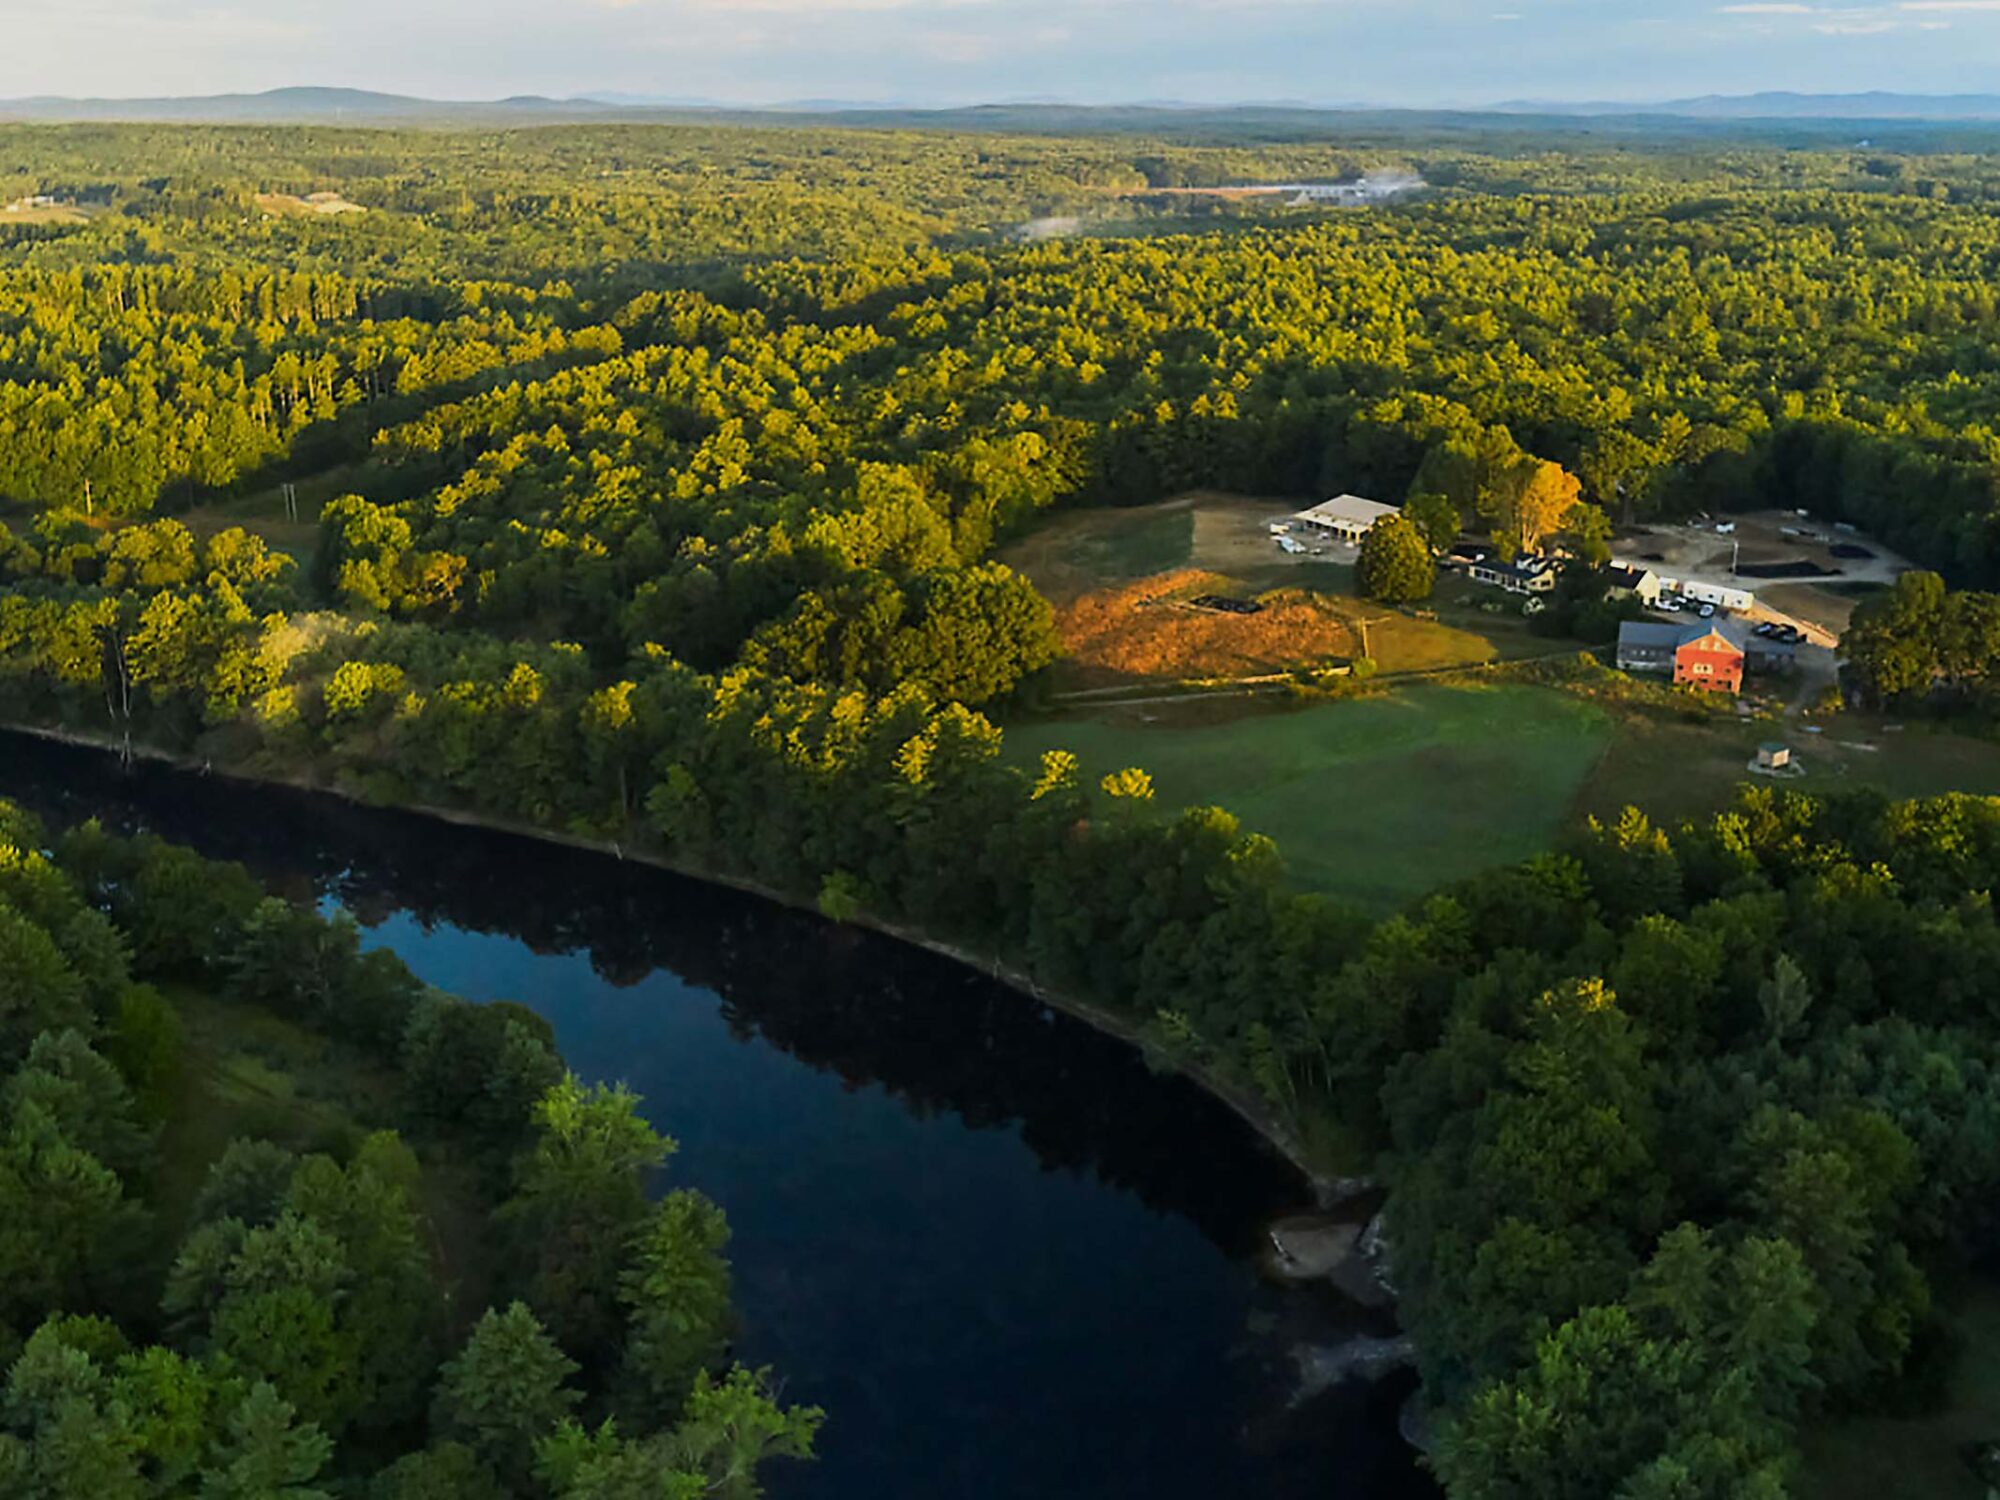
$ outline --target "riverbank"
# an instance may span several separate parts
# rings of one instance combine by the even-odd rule
[[[257,774],[139,741],[64,727],[0,722],[0,730],[114,756],[125,754],[192,775],[212,775],[247,785],[277,786],[463,827],[485,829],[656,868],[681,877],[731,889],[796,910],[818,912],[817,903],[802,896],[727,872],[694,866],[653,848],[628,848],[620,841],[594,838],[457,808],[414,803],[375,804],[308,777]],[[989,977],[1026,998],[1060,1012],[1153,1057],[1143,1026],[1101,1005],[1043,987],[1033,975],[1002,960],[860,912],[846,920],[850,924],[944,957]],[[1305,1178],[1314,1201],[1323,1205],[1342,1197],[1351,1184],[1342,1172],[1355,1164],[1317,1160],[1304,1139],[1250,1089],[1196,1059],[1176,1060],[1170,1067],[1225,1106]]]

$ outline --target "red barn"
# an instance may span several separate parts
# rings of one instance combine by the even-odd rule
[[[1674,654],[1674,683],[1701,689],[1735,694],[1741,692],[1746,654],[1717,629],[1711,629],[1679,645]]]

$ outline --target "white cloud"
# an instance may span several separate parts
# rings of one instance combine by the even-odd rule
[[[200,93],[298,83],[334,83],[460,98],[599,92],[753,100],[827,96],[943,102],[1039,95],[1103,102],[1137,98],[1256,99],[1472,105],[1510,97],[1655,99],[1781,87],[1835,93],[1887,87],[1948,94],[1991,87],[1992,50],[1968,44],[2000,22],[2000,0],[1458,0],[337,0],[0,0],[0,97],[41,92],[115,94]]]
[[[1903,29],[1906,23],[1884,8],[1818,7],[1788,0],[1753,0],[1719,7],[1717,14],[1756,18],[1795,17],[1808,20],[1810,30],[1826,36],[1875,36]],[[2000,0],[1905,0],[1896,10],[1990,9],[2000,11]],[[1767,26],[1763,34],[1772,34]]]

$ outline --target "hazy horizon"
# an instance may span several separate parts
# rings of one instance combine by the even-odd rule
[[[336,10],[303,0],[115,0],[0,0],[10,45],[0,63],[0,96],[163,97],[333,85],[451,100],[618,94],[753,106],[816,98],[935,107],[1046,98],[1084,105],[1134,102],[1364,104],[1392,107],[1477,107],[1524,100],[1651,103],[1706,94],[1894,92],[1944,94],[2000,91],[2000,0],[1899,0],[1872,5],[1654,0],[1610,9],[1597,0],[840,0],[498,0],[351,0]]]

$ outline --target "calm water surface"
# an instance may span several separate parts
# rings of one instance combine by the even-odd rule
[[[1051,1500],[1055,1497],[1399,1497],[1432,1495],[1394,1432],[1405,1384],[1345,1388],[1293,1411],[1292,1350],[1367,1323],[1330,1297],[1263,1286],[1250,1258],[1265,1220],[1300,1205],[1297,1176],[1232,1115],[1183,1081],[1153,1076],[1129,1049],[946,960],[759,901],[607,858],[298,794],[144,767],[126,776],[105,756],[0,734],[0,792],[58,823],[94,816],[121,830],[147,829],[249,867],[290,894],[345,907],[428,982],[477,999],[519,999],[547,1016],[573,1069],[640,1090],[654,1123],[681,1143],[668,1177],[711,1194],[729,1213],[745,1361],[777,1367],[789,1397],[828,1409],[820,1461],[771,1472],[779,1500]]]

